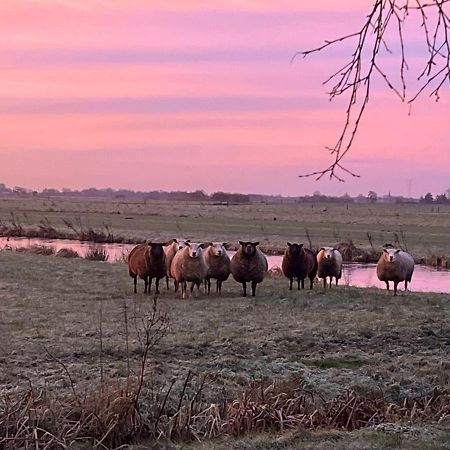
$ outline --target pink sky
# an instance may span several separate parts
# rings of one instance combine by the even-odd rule
[[[406,107],[379,83],[375,84],[369,105],[353,148],[344,164],[362,176],[359,180],[348,177],[344,183],[297,178],[299,174],[324,168],[331,160],[324,146],[333,144],[343,126],[345,103],[341,100],[330,103],[321,82],[344,62],[352,47],[346,46],[288,64],[294,52],[320,44],[325,39],[355,31],[372,3],[356,0],[301,2],[296,1],[180,0],[176,1],[112,0],[2,0],[0,7],[0,157],[0,182],[37,189],[70,187],[77,189],[91,186],[151,190],[194,190],[306,195],[318,190],[328,194],[365,194],[372,189],[379,193],[408,194],[408,179],[415,197],[430,191],[435,194],[450,188],[450,107],[448,91],[438,104],[426,97],[416,103],[410,116]],[[422,55],[416,32],[411,34],[410,68],[419,67]],[[384,60],[391,69],[397,62],[393,57]]]

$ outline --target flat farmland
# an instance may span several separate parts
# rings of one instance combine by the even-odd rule
[[[0,220],[3,226],[11,227],[15,224],[27,229],[37,227],[42,224],[52,227],[62,233],[74,234],[67,226],[67,220],[78,230],[91,228],[98,231],[111,232],[114,237],[135,241],[152,239],[165,240],[174,237],[183,237],[198,241],[225,241],[235,245],[239,239],[259,240],[264,251],[282,253],[287,240],[308,243],[308,234],[313,246],[318,247],[351,240],[356,247],[370,249],[371,245],[377,250],[386,243],[406,247],[417,258],[425,258],[433,255],[450,256],[450,205],[395,204],[278,204],[216,205],[209,203],[74,199],[59,198],[1,197],[0,202]]]

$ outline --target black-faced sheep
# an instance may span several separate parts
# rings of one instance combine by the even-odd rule
[[[310,280],[310,289],[313,289],[313,281],[317,272],[317,262],[316,255],[310,250],[303,247],[304,244],[291,243],[287,242],[288,246],[285,251],[282,262],[282,273],[290,280],[289,289],[292,291],[293,279],[297,278],[298,288],[300,290],[300,281],[302,289],[304,289],[304,281],[307,276]]]
[[[186,296],[187,288],[187,282],[191,282],[190,293],[191,296],[195,285],[199,288],[204,281],[207,274],[208,268],[204,258],[203,251],[204,244],[192,243],[187,243],[185,247],[179,250],[175,255],[172,261],[171,268],[171,274],[177,283],[181,283],[181,292],[183,300]]]
[[[211,286],[211,279],[216,279],[216,293],[221,294],[222,283],[227,280],[230,274],[230,259],[226,250],[226,243],[219,243],[209,243],[208,247],[204,251],[205,260],[208,266],[208,270],[205,281],[206,290],[209,295]]]
[[[384,281],[386,284],[387,290],[389,290],[389,281],[393,281],[394,285],[394,296],[397,296],[397,287],[399,282],[405,282],[405,291],[407,290],[408,282],[411,282],[414,269],[414,260],[410,254],[399,249],[391,248],[384,249],[380,258],[377,264],[377,276],[380,281]]]
[[[317,274],[318,278],[323,278],[323,282],[324,288],[326,288],[327,282],[327,277],[331,278],[329,285],[331,289],[333,277],[335,278],[337,287],[338,282],[342,275],[342,265],[343,259],[341,253],[337,249],[330,247],[322,247],[317,255],[317,261],[318,265]]]
[[[185,247],[191,240],[181,240],[173,239],[164,247],[164,251],[166,256],[166,286],[169,290],[169,278],[173,278],[170,271],[172,261],[177,251]],[[179,284],[175,283],[175,293],[178,289],[178,285]]]
[[[240,246],[236,253],[232,257],[230,266],[232,275],[237,282],[242,284],[243,288],[243,296],[247,296],[246,285],[247,282],[251,282],[252,296],[255,296],[256,288],[257,284],[262,282],[268,270],[268,263],[265,256],[258,247],[259,242],[247,242],[239,241]]]
[[[154,243],[150,242],[147,244],[140,244],[133,248],[129,255],[128,260],[129,275],[134,279],[134,293],[137,293],[137,277],[143,279],[145,284],[144,291],[146,293],[151,291],[152,279],[156,277],[156,294],[159,294],[159,280],[164,277],[166,273],[165,254],[163,249],[164,243]]]

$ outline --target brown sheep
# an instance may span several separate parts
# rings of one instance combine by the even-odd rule
[[[317,262],[316,255],[310,250],[303,247],[304,244],[291,243],[287,242],[288,246],[285,251],[282,262],[282,273],[290,280],[289,289],[292,290],[293,283],[293,279],[297,277],[298,291],[300,288],[300,281],[302,289],[304,289],[304,281],[307,276],[310,280],[310,289],[313,289],[313,281],[317,272]]]
[[[137,293],[137,277],[143,279],[145,284],[144,291],[146,294],[151,292],[152,279],[156,277],[156,294],[159,294],[159,280],[164,277],[166,273],[165,254],[163,249],[164,243],[154,243],[150,242],[147,244],[140,244],[133,248],[129,255],[128,260],[129,275],[134,279],[134,293]]]
[[[166,257],[166,286],[169,290],[169,278],[173,278],[170,273],[170,269],[173,258],[177,251],[185,247],[187,242],[188,244],[191,240],[181,240],[173,239],[168,242],[166,246],[165,245],[164,250]],[[175,293],[179,287],[175,282]]]
[[[380,281],[384,281],[386,284],[387,290],[389,290],[389,281],[393,281],[394,285],[394,296],[396,296],[398,283],[404,281],[405,283],[405,291],[407,290],[408,282],[411,282],[412,277],[414,270],[414,260],[410,254],[399,249],[391,248],[385,248],[383,251],[377,264],[377,276]]]
[[[318,278],[323,278],[323,282],[324,288],[326,288],[327,282],[327,277],[331,278],[329,286],[332,287],[332,280],[334,276],[336,282],[336,286],[338,286],[338,282],[342,275],[342,265],[343,259],[341,253],[336,249],[332,247],[322,247],[317,255],[317,259],[318,265],[317,274]]]
[[[205,249],[204,254],[205,260],[209,268],[206,276],[205,283],[206,290],[209,295],[211,286],[211,278],[216,279],[216,293],[221,294],[222,283],[227,280],[230,274],[230,259],[226,250],[226,243],[209,243],[209,246]]]
[[[203,250],[204,244],[192,243],[187,243],[187,246],[177,252],[174,257],[171,266],[171,274],[177,283],[181,283],[181,293],[183,300],[186,296],[187,288],[187,282],[191,282],[190,295],[191,297],[195,284],[199,288],[205,280],[207,274],[208,268],[203,255]]]
[[[252,296],[255,296],[256,288],[257,284],[262,282],[268,270],[268,264],[267,259],[258,247],[259,242],[247,242],[239,241],[240,246],[236,253],[232,257],[230,266],[232,275],[237,282],[242,284],[243,288],[243,295],[245,298],[247,294],[246,287],[246,283],[251,281]]]

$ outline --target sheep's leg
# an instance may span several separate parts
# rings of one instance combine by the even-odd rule
[[[152,281],[153,279],[150,277],[148,277],[148,291],[149,295],[151,291]]]
[[[246,297],[247,295],[247,289],[246,282],[244,282],[242,283],[243,287],[243,297]]]
[[[336,276],[336,286],[338,286],[338,282],[339,280]]]
[[[210,294],[211,286],[211,281],[209,278],[205,281],[207,281],[207,293]]]
[[[257,281],[256,283],[256,281],[252,281],[252,286],[251,284],[252,290],[252,296],[255,296],[256,292]]]
[[[156,283],[155,281],[156,287],[156,292],[155,290],[156,295],[159,295],[160,293],[159,289],[159,285],[160,279],[158,278],[156,278]]]
[[[302,278],[301,281],[301,288],[304,289],[304,278]]]
[[[330,278],[329,284],[330,290],[332,287],[332,282],[333,278],[331,275]]]
[[[397,296],[397,290],[398,282],[396,281],[394,281],[394,296]]]
[[[325,290],[327,285],[326,277],[324,277],[323,280],[323,286]]]
[[[291,276],[289,279],[289,290],[292,290],[293,283],[293,279]]]
[[[175,293],[178,292],[179,286],[179,282],[176,280],[174,280],[174,289]]]
[[[193,296],[193,292],[195,284],[194,282],[191,282],[190,289],[190,297],[191,297]]]
[[[137,276],[133,276],[134,286],[134,292],[136,295],[137,291]]]
[[[386,287],[389,292],[390,289],[389,282],[387,281],[385,281]]]
[[[310,290],[314,289],[313,288],[313,282],[314,278],[312,277],[310,277]]]
[[[407,291],[408,283],[407,279],[406,281],[405,279],[405,291]]]
[[[216,285],[216,294],[217,292],[219,296],[221,296],[222,282],[221,280],[217,280]]]
[[[300,290],[300,278],[297,278],[297,290]]]
[[[185,281],[182,281],[181,284],[181,291],[182,299],[185,299],[186,297],[187,285]],[[177,285],[178,287],[178,283],[177,281]]]
[[[169,282],[169,276],[166,275],[165,277],[166,281],[166,287],[168,291],[170,289]]]
[[[147,293],[148,291],[148,279],[146,275],[144,278],[144,293]]]

